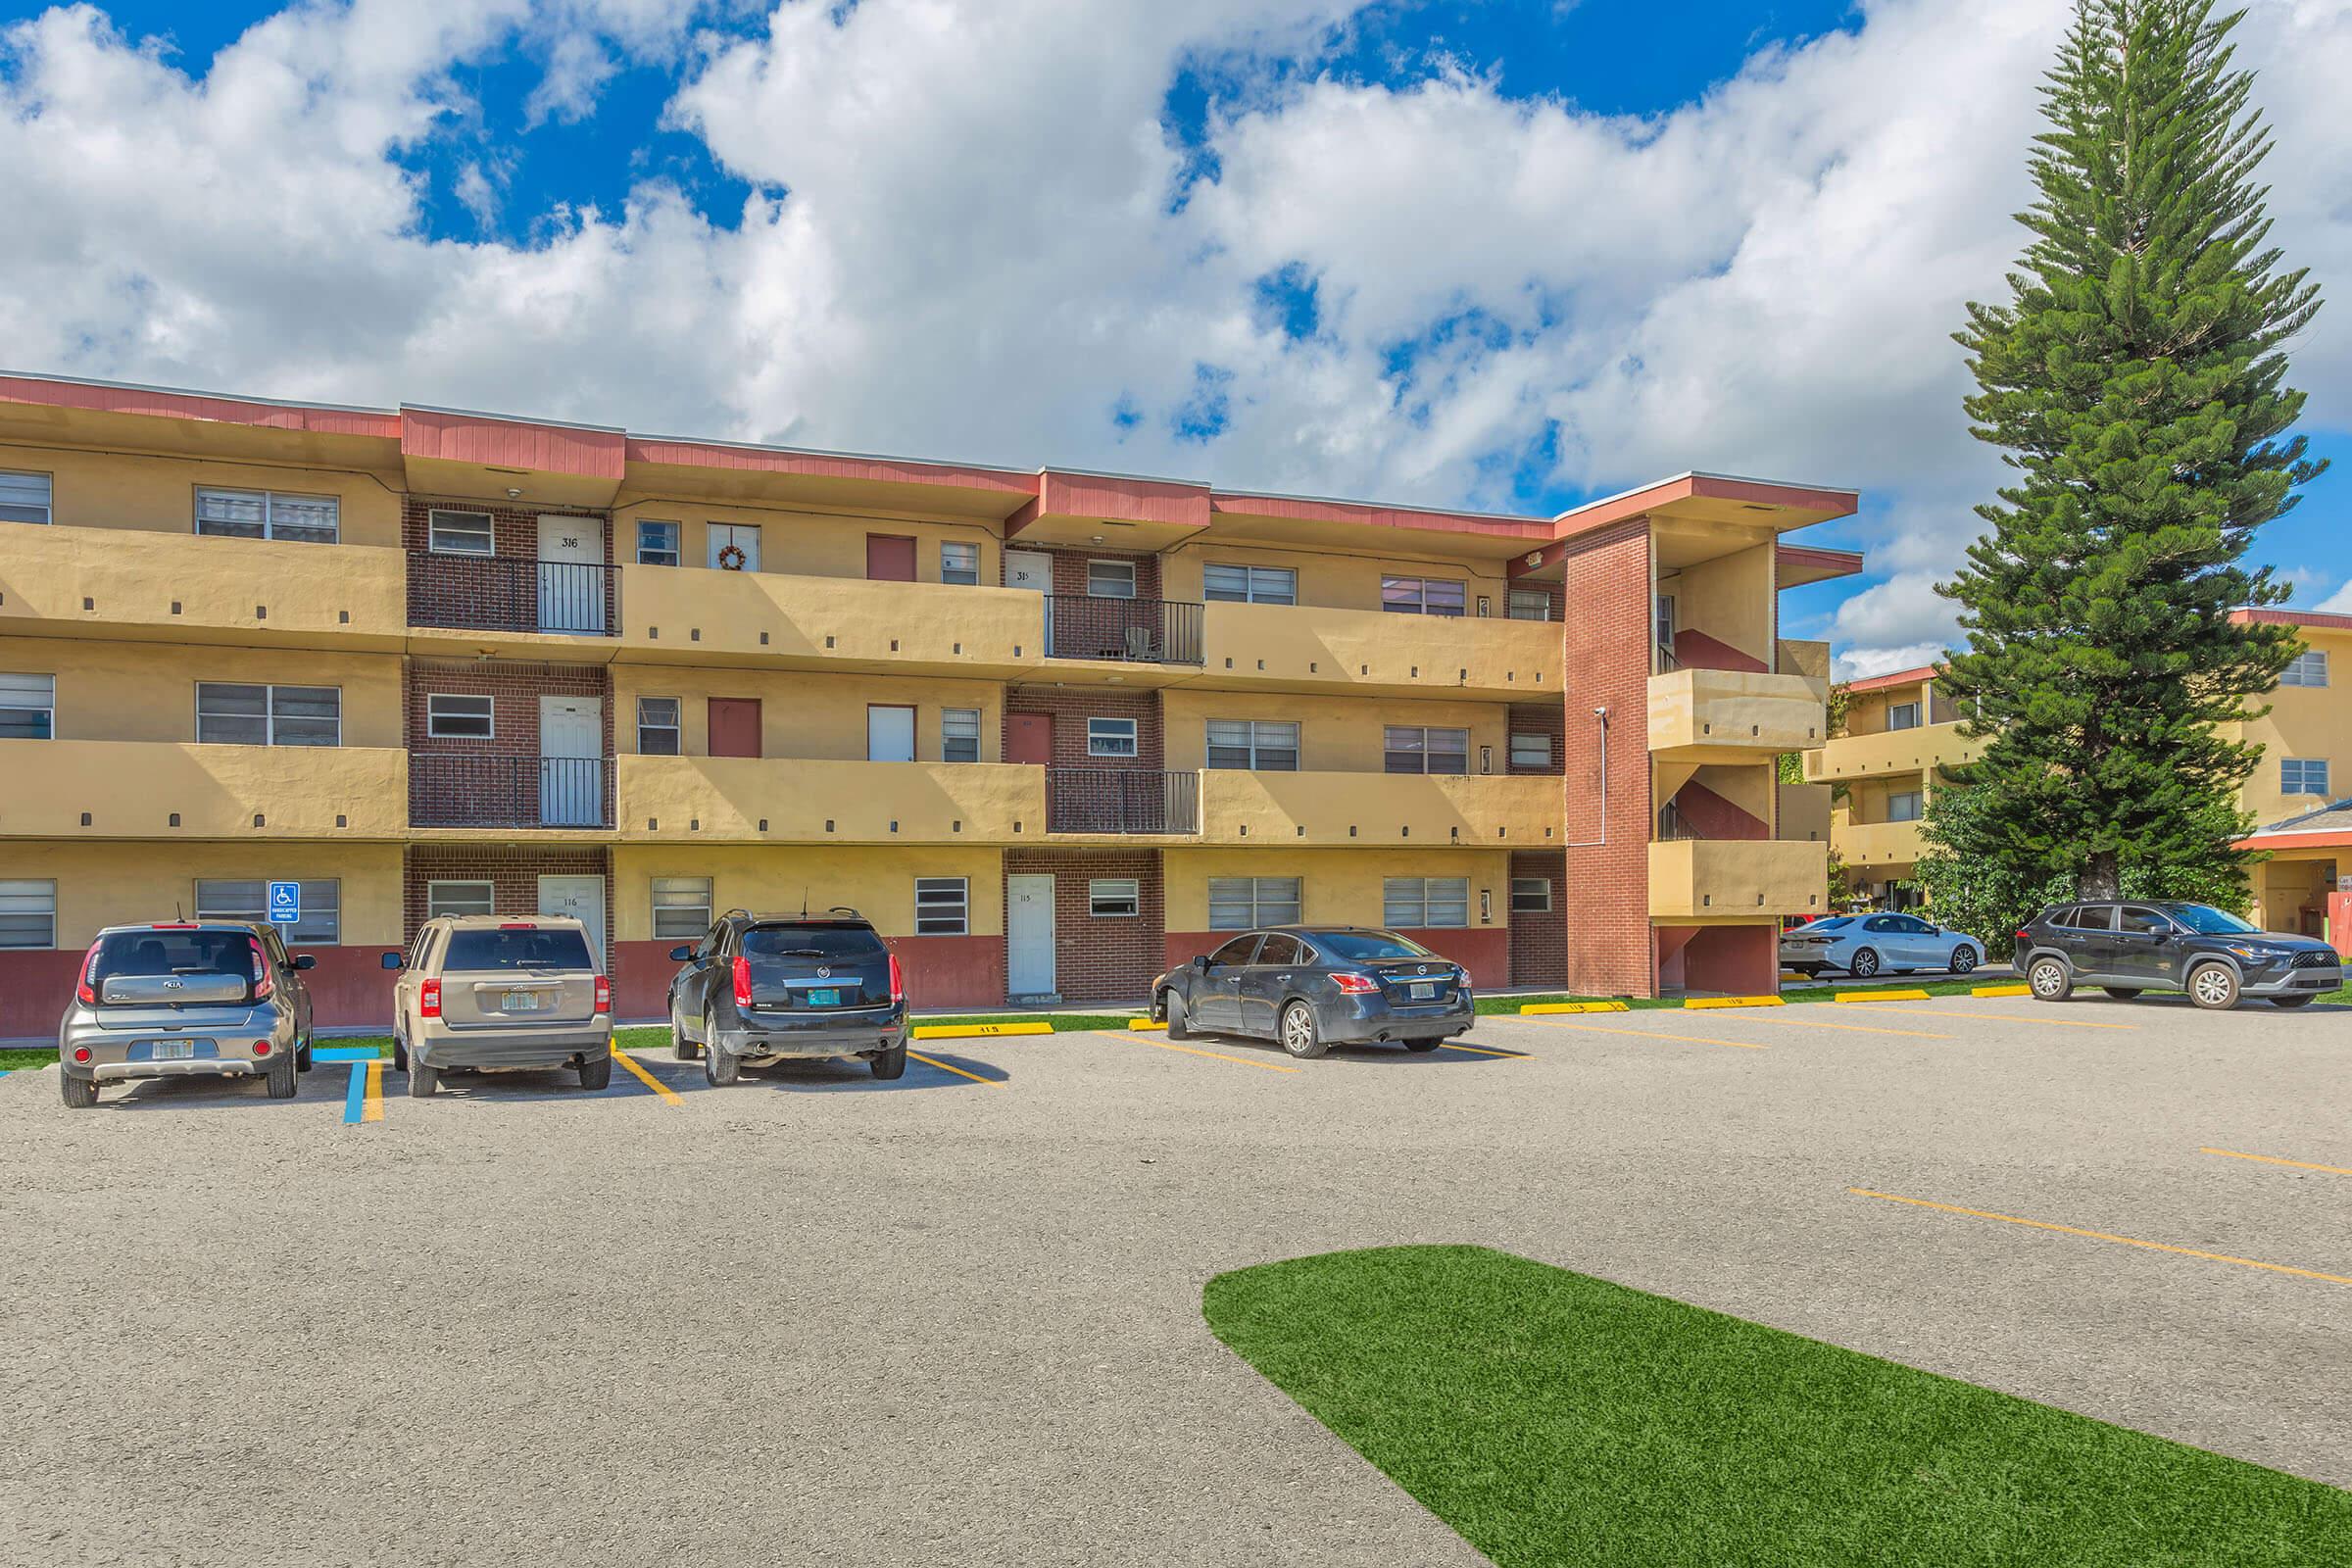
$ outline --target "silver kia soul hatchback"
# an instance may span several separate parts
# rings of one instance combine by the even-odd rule
[[[264,1077],[270,1098],[294,1098],[299,1074],[310,1066],[313,1006],[300,973],[314,966],[311,956],[289,956],[273,926],[218,920],[119,926],[103,930],[87,952],[59,1030],[62,1096],[70,1108],[92,1108],[105,1082],[151,1078],[217,1075]]]

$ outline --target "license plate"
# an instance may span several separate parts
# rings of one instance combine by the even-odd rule
[[[150,1046],[150,1060],[172,1060],[192,1058],[195,1051],[195,1042],[188,1040],[165,1040],[152,1042]]]
[[[544,994],[533,991],[508,991],[502,996],[502,1010],[513,1012],[539,1010],[547,1004]]]
[[[1435,983],[1415,983],[1410,985],[1408,995],[1413,1000],[1435,999],[1439,989]]]
[[[841,988],[808,989],[806,993],[808,1004],[811,1006],[835,1006],[840,1004],[841,997]]]

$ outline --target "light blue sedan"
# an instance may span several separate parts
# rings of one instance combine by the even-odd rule
[[[1984,958],[1984,944],[1961,932],[1943,928],[1916,916],[1898,912],[1827,917],[1784,932],[1780,940],[1781,967],[1812,977],[1830,969],[1843,970],[1858,978],[1919,970],[1947,970],[1958,975],[1972,972]]]

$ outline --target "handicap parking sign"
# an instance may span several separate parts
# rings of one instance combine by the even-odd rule
[[[300,921],[300,890],[298,881],[271,881],[268,888],[269,920],[272,923],[289,925]]]

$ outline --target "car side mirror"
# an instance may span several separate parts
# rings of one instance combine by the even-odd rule
[[[680,946],[669,951],[668,956],[671,961],[683,962],[691,960],[693,951],[690,946]]]
[[[380,961],[380,967],[387,971],[395,971],[401,969],[405,964],[401,954],[394,952],[386,952],[381,955]]]
[[[1193,960],[1193,967],[1200,972],[1205,974],[1210,970],[1211,965],[1209,957],[1205,955],[1199,955]]]
[[[302,971],[313,970],[316,966],[316,957],[311,955],[306,954],[294,956],[292,965],[295,970]]]

